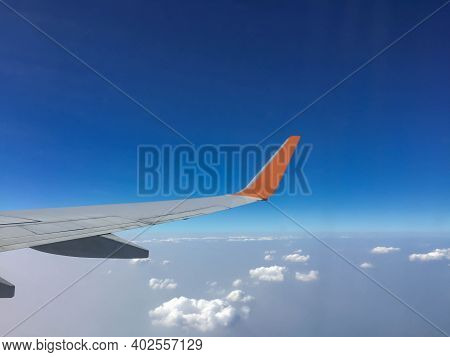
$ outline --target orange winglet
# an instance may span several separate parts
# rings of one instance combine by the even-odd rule
[[[294,152],[300,140],[300,136],[290,136],[284,143],[263,168],[245,188],[236,194],[237,195],[248,196],[263,199],[261,200],[266,200],[276,191]]]

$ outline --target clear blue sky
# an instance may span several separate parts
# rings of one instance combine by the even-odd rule
[[[319,1],[214,1],[135,1],[126,3],[106,1],[49,1],[31,2],[9,0],[11,5],[141,102],[196,144],[251,144],[257,142],[439,6],[443,1]],[[448,230],[450,226],[448,177],[450,172],[449,102],[450,60],[450,8],[446,8],[407,36],[368,66],[271,138],[265,144],[281,143],[289,135],[301,134],[304,142],[313,143],[314,149],[305,169],[313,194],[309,196],[275,198],[274,202],[310,228],[318,230]],[[0,5],[0,168],[0,210],[136,201],[136,146],[142,144],[179,144],[183,141],[7,9]],[[194,220],[184,226],[168,225],[167,229],[221,231],[233,225],[244,231],[286,231],[297,229],[269,207],[261,206]]]

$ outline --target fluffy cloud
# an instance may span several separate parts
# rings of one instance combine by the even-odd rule
[[[241,290],[233,290],[227,295],[226,299],[232,302],[243,302],[243,303],[252,301],[253,299],[254,301],[254,297],[246,294],[246,293]]]
[[[249,270],[250,277],[254,279],[257,279],[262,281],[279,282],[284,280],[284,273],[287,269],[285,267],[277,266],[273,266],[269,267],[260,267],[253,269]]]
[[[170,264],[170,260],[163,260],[162,263],[163,265],[167,265]]]
[[[307,273],[302,273],[296,272],[295,275],[295,279],[304,282],[308,282],[316,280],[318,280],[319,276],[319,272],[316,270],[312,270]]]
[[[421,254],[416,253],[414,254],[409,255],[409,260],[412,261],[433,261],[438,260],[449,259],[450,261],[450,248],[445,248],[447,249],[436,249],[433,251],[427,253]]]
[[[243,285],[243,281],[241,279],[237,279],[233,281],[232,286],[236,288],[237,288]]]
[[[360,267],[364,269],[368,269],[373,268],[373,265],[371,263],[367,262],[362,262],[364,263],[360,264]]]
[[[180,327],[186,329],[195,329],[204,332],[211,331],[219,327],[228,327],[240,318],[247,318],[250,309],[246,306],[239,309],[231,305],[228,301],[220,299],[207,300],[203,299],[192,299],[181,296],[165,302],[153,310],[149,311],[149,315],[152,319],[152,324],[168,327]]]
[[[273,255],[269,254],[267,254],[264,256],[264,260],[268,261],[272,261],[274,259]]]
[[[310,258],[310,256],[308,255],[301,255],[297,253],[292,253],[294,254],[291,254],[284,256],[283,257],[284,260],[290,262],[302,263],[306,263]]]
[[[376,254],[386,254],[399,251],[400,249],[401,248],[391,247],[377,246],[371,250],[371,253]]]
[[[156,290],[169,289],[174,289],[177,287],[177,283],[172,279],[159,279],[153,278],[149,280],[149,285],[152,289]]]

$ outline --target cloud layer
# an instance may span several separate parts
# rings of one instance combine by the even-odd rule
[[[250,277],[254,279],[257,279],[263,281],[275,282],[279,282],[284,280],[284,272],[286,271],[286,267],[277,266],[275,265],[276,266],[266,267],[260,267],[253,269],[249,270]]]

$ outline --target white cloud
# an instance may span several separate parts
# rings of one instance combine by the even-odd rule
[[[228,239],[228,241],[235,242],[242,242],[261,241],[270,241],[274,240],[274,238],[269,236],[257,237],[236,236],[230,236]]]
[[[367,262],[362,262],[364,263],[360,264],[360,267],[364,269],[368,269],[373,268],[373,265],[371,263]]]
[[[269,236],[251,236],[239,235],[237,236],[209,236],[175,237],[156,237],[149,240],[143,240],[139,242],[144,243],[156,243],[154,242],[163,243],[178,243],[192,241],[200,241],[204,242],[208,241],[213,242],[250,242],[267,241],[284,240],[288,240],[297,239],[297,237],[289,235],[285,236],[275,236],[277,237]]]
[[[233,281],[232,286],[236,288],[237,288],[243,285],[243,281],[241,279],[237,279]]]
[[[310,256],[308,255],[301,255],[297,253],[292,253],[294,254],[291,254],[284,256],[283,257],[284,260],[290,262],[302,263],[306,263],[310,258]]]
[[[243,302],[243,303],[252,301],[253,299],[254,301],[254,297],[246,294],[246,293],[241,290],[233,290],[227,295],[226,299],[232,302]]]
[[[149,258],[135,258],[137,259],[132,259],[130,260],[130,264],[134,265],[139,264],[147,263],[151,263],[151,259]]]
[[[371,253],[376,254],[386,254],[399,251],[400,249],[401,248],[391,247],[377,246],[371,250]]]
[[[263,281],[277,282],[285,280],[284,279],[284,273],[287,269],[285,267],[277,266],[272,266],[270,267],[260,267],[253,269],[249,270],[250,277],[254,279],[257,279]]]
[[[197,240],[206,241],[221,241],[225,239],[225,237],[205,236],[201,237],[177,237],[157,238],[146,241],[140,241],[143,242],[149,242],[153,243],[156,241],[160,243],[178,243],[192,241],[199,241]]]
[[[312,270],[307,273],[302,273],[296,272],[295,275],[295,279],[304,282],[308,282],[316,280],[318,280],[319,276],[319,272],[316,270]]]
[[[239,235],[237,236],[230,236],[227,238],[232,239],[248,239],[249,237],[245,235]]]
[[[174,289],[177,287],[177,283],[172,279],[161,279],[151,278],[149,281],[149,285],[152,289],[156,290],[169,289]]]
[[[170,260],[163,260],[162,263],[163,265],[167,265],[170,264]]]
[[[272,261],[274,259],[273,255],[269,254],[267,254],[264,256],[264,260],[267,261]]]
[[[157,307],[149,312],[149,316],[153,319],[152,324],[168,327],[180,327],[186,329],[195,329],[204,332],[210,331],[220,327],[228,327],[240,318],[246,318],[249,313],[250,309],[246,306],[239,309],[231,305],[228,301],[220,299],[207,300],[203,299],[192,299],[181,296],[170,300]]]
[[[239,316],[243,318],[248,318],[250,312],[250,308],[247,306],[245,305],[241,307],[239,311]]]
[[[293,252],[294,253],[301,253],[302,251],[302,249],[298,249]]]
[[[207,281],[206,284],[207,288],[208,286],[207,293],[217,297],[218,296],[222,296],[226,295],[227,291],[227,290],[222,287],[217,281]]]
[[[409,260],[412,261],[433,261],[438,260],[449,259],[450,261],[450,248],[445,248],[447,249],[436,249],[433,251],[427,253],[421,254],[416,253],[414,254],[409,255]]]

